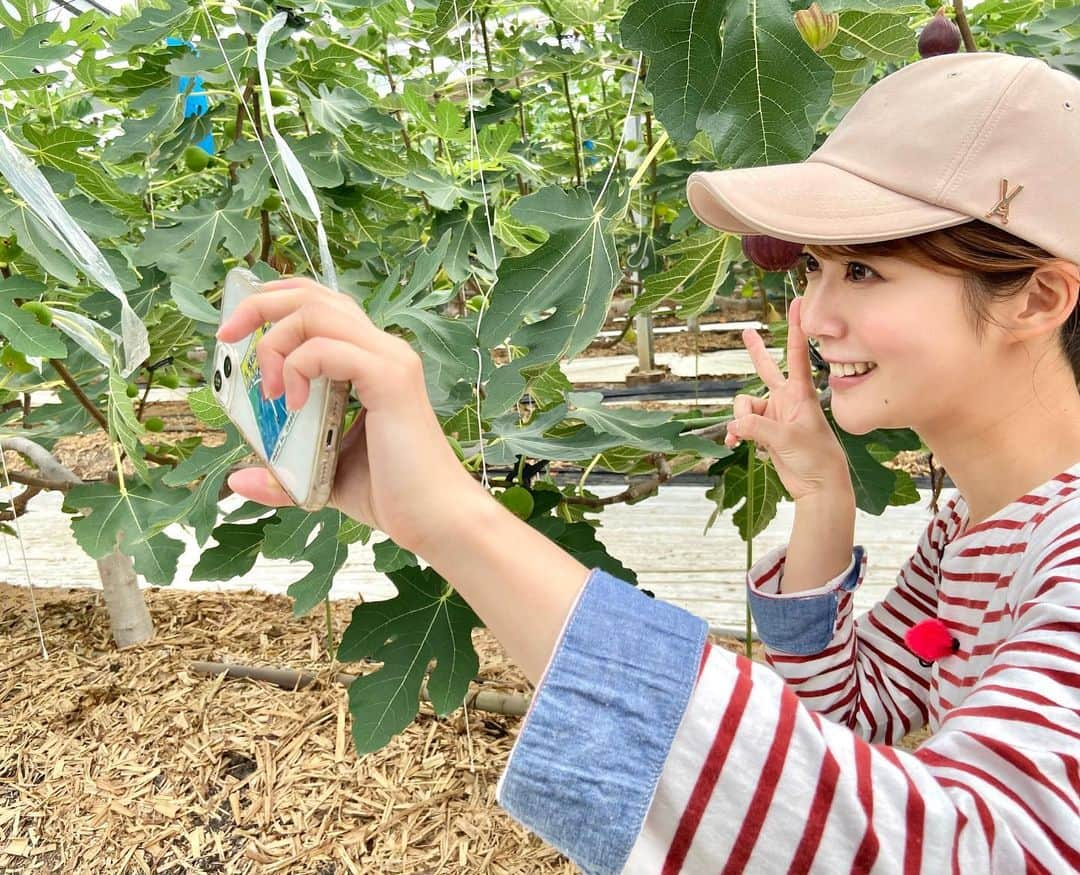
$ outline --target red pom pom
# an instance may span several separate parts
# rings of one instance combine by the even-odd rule
[[[935,618],[921,621],[905,633],[905,642],[908,648],[922,660],[927,662],[931,662],[954,652],[958,647],[959,642],[951,635],[943,622]]]

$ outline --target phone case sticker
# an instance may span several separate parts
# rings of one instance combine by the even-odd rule
[[[268,321],[255,331],[240,365],[240,370],[244,389],[248,397],[254,414],[266,457],[272,464],[277,461],[286,438],[296,418],[298,411],[287,411],[284,394],[274,399],[263,398],[261,390],[262,376],[255,352],[256,344],[271,326]]]

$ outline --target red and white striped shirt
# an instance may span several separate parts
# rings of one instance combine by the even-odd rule
[[[793,656],[766,650],[771,669],[706,643],[697,680],[624,871],[630,873],[801,872],[1074,872],[1080,868],[1080,462],[976,526],[966,529],[968,508],[957,492],[932,519],[887,597],[859,619],[853,616],[850,591],[841,593],[832,643],[813,656]],[[928,617],[940,618],[960,644],[956,652],[925,668],[903,642],[905,630]],[[757,561],[747,577],[750,587],[776,592],[783,571],[785,547]],[[935,734],[913,752],[889,746],[910,731],[928,724]]]

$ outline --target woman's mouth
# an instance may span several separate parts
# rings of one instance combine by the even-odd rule
[[[877,369],[876,363],[867,363],[869,368],[860,373],[843,374],[843,368],[833,365],[833,371],[830,375],[829,380],[829,387],[835,390],[845,390],[854,387],[867,380]]]

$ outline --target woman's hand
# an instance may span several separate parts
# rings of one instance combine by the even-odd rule
[[[239,341],[267,321],[273,324],[255,347],[266,395],[277,398],[284,392],[288,409],[300,409],[308,397],[311,379],[350,380],[363,408],[351,429],[344,435],[329,504],[350,517],[384,532],[397,544],[414,552],[428,538],[439,535],[462,514],[461,499],[487,492],[466,472],[445,437],[427,396],[421,359],[406,341],[378,329],[353,299],[300,276],[264,283],[261,293],[246,298],[216,332],[220,341]],[[227,483],[237,493],[268,506],[289,506],[294,503],[263,466],[233,472]]]
[[[818,494],[832,494],[838,489],[846,492],[852,488],[845,454],[822,409],[811,376],[808,341],[800,326],[802,298],[795,298],[789,307],[787,355],[790,375],[786,378],[768,353],[761,337],[752,329],[743,330],[743,341],[750,354],[757,372],[770,391],[764,399],[741,393],[734,398],[732,419],[727,426],[726,447],[736,447],[742,439],[751,439],[767,452],[777,473],[793,500],[797,500]]]

